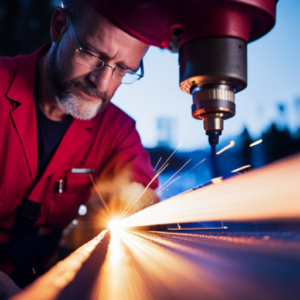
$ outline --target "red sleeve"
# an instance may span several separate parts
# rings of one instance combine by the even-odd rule
[[[101,177],[106,179],[118,176],[124,169],[129,170],[128,174],[130,181],[134,181],[147,186],[156,174],[150,162],[150,158],[148,153],[141,144],[141,140],[135,126],[135,122],[130,118],[126,118],[126,120],[119,129],[117,135],[114,140],[114,146],[108,162],[102,172]],[[153,190],[158,187],[158,179],[155,179],[150,186]]]

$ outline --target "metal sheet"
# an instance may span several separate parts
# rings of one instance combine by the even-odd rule
[[[12,299],[14,300],[33,299],[103,299],[107,300],[164,299],[300,299],[300,235],[293,233],[237,233],[193,234],[158,232],[112,232],[111,239],[109,232],[104,232],[97,238],[79,249],[67,259],[56,266],[25,291]]]

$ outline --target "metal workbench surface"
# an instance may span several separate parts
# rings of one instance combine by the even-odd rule
[[[200,232],[186,233],[147,231],[122,231],[114,232],[104,231],[92,241],[80,248],[38,280],[24,292],[13,299],[85,299],[162,299],[300,299],[300,234],[293,232],[244,232],[234,232],[210,233]]]

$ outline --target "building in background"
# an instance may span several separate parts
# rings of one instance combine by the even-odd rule
[[[173,118],[164,117],[161,117],[157,118],[157,147],[169,148],[172,149],[176,143],[177,127],[177,120]]]

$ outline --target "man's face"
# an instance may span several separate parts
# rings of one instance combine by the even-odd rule
[[[49,53],[47,64],[47,68],[50,85],[60,107],[67,114],[71,114],[74,118],[86,120],[93,118],[96,114],[106,109],[113,95],[121,83],[113,80],[112,75],[113,71],[112,68],[106,66],[100,69],[92,70],[85,65],[78,63],[78,59],[76,51],[78,47],[74,38],[71,33],[69,26],[64,26],[61,32],[59,40],[55,43],[53,43]],[[148,45],[134,38],[118,28],[105,19],[96,11],[92,7],[88,7],[81,18],[74,25],[77,37],[82,48],[86,49],[106,63],[114,67],[123,68],[128,68],[134,71],[138,69],[142,58],[148,49]]]

